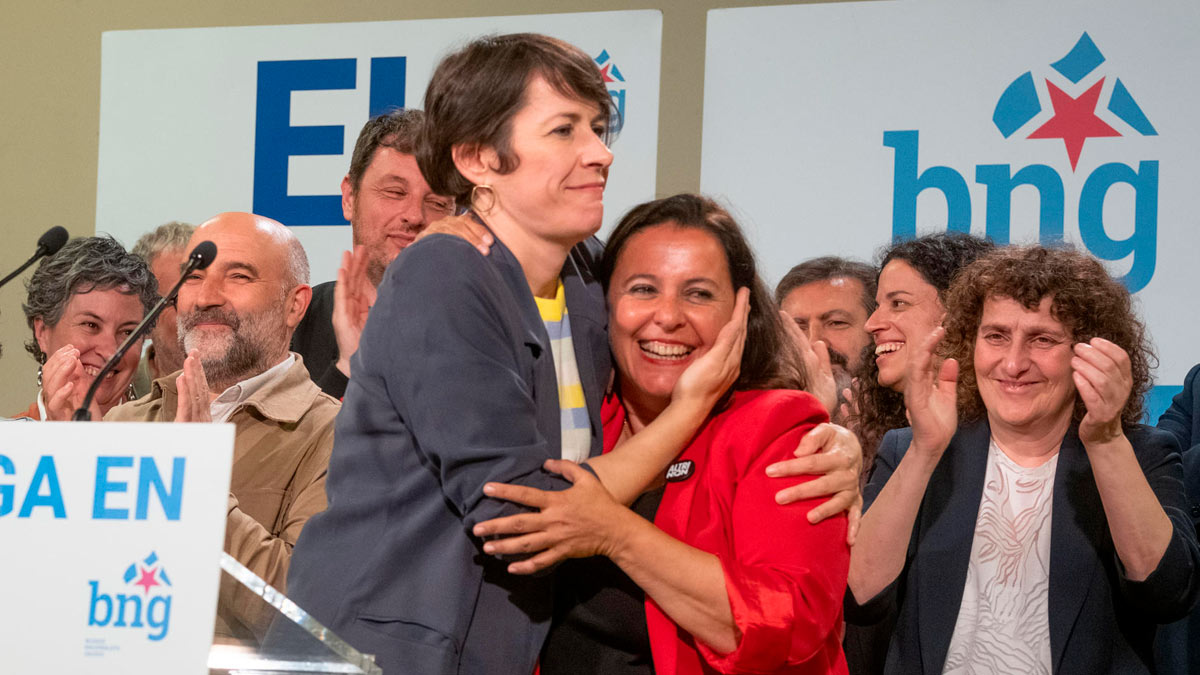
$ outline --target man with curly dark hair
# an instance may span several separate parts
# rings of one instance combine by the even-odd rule
[[[343,215],[351,224],[355,252],[344,254],[337,282],[331,281],[314,286],[311,306],[292,337],[291,349],[302,356],[315,382],[326,393],[339,399],[344,396],[350,373],[349,359],[356,350],[367,315],[387,266],[434,220],[454,214],[455,199],[432,193],[413,156],[425,114],[419,109],[391,109],[368,120],[358,135],[348,172],[341,183]]]
[[[1066,249],[1033,246],[997,249],[959,272],[946,294],[944,328],[937,328],[907,356],[904,402],[913,427],[885,435],[864,498],[869,506],[851,562],[847,620],[868,623],[883,615],[898,616],[884,672],[975,672],[1152,673],[1152,644],[1156,627],[1186,614],[1200,595],[1200,547],[1186,505],[1178,447],[1170,434],[1138,424],[1154,358],[1142,323],[1136,318],[1128,291],[1091,256]],[[938,341],[943,341],[940,364],[933,356]]]

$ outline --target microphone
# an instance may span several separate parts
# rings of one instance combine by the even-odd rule
[[[191,272],[208,267],[217,256],[217,246],[212,241],[203,241],[196,246],[189,255],[179,279],[167,295],[163,296],[124,342],[108,360],[92,382],[80,407],[73,413],[72,420],[77,421],[91,421],[91,414],[88,409],[102,381],[128,351],[130,347],[146,333],[148,328],[167,306],[174,302],[181,286]]]
[[[68,240],[69,235],[66,229],[61,226],[54,226],[48,230],[39,238],[34,255],[12,273],[0,280],[1,287],[17,276],[40,258],[53,255],[59,251]]]

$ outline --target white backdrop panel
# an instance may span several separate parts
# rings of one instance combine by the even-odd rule
[[[661,29],[660,11],[637,11],[308,25],[105,32],[102,39],[101,110],[96,230],[113,234],[129,246],[143,233],[170,219],[198,223],[224,210],[253,210],[256,204],[286,204],[279,218],[294,229],[309,253],[314,283],[335,278],[341,251],[350,247],[350,233],[335,204],[358,132],[372,110],[383,104],[420,106],[426,85],[439,58],[473,38],[486,34],[531,31],[553,35],[579,46],[605,68],[610,91],[626,118],[614,148],[616,159],[607,190],[607,227],[630,206],[655,196]],[[295,62],[293,70],[264,70],[263,62]],[[296,140],[296,134],[317,133],[320,141]],[[296,206],[297,197],[315,198]]]
[[[1046,3],[1029,1],[931,0],[923,2],[866,2],[713,10],[708,16],[701,190],[727,200],[744,221],[772,283],[800,260],[834,253],[868,260],[895,235],[943,230],[950,225],[1016,243],[1050,240],[1058,222],[1064,239],[1096,254],[1135,291],[1161,356],[1160,382],[1177,385],[1200,354],[1190,343],[1200,324],[1193,314],[1194,259],[1200,247],[1195,180],[1200,173],[1199,90],[1191,84],[1200,72],[1200,7],[1187,0],[1142,3],[1117,0]],[[1068,138],[1086,132],[1074,166],[1064,137],[1029,138],[1056,130]],[[1009,176],[1036,178],[1042,188],[1008,183]]]

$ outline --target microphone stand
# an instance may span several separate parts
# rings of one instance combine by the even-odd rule
[[[5,285],[42,257],[56,253],[66,242],[68,238],[67,231],[60,226],[56,226],[42,235],[38,242],[34,255],[14,271],[0,280],[0,287]]]
[[[104,365],[93,381],[80,407],[73,414],[72,421],[91,421],[91,414],[88,409],[102,381],[128,351],[134,343],[141,339],[148,328],[168,305],[173,303],[182,285],[189,274],[199,268],[207,267],[215,256],[215,246],[208,242],[203,242],[197,249],[205,243],[209,244],[213,250],[212,255],[202,255],[197,251],[193,251],[179,279],[169,293],[160,300]]]
[[[0,281],[0,287],[6,284],[10,281],[15,278],[44,255],[40,247],[37,253],[18,268]]]

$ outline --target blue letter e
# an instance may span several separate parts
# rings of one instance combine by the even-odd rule
[[[253,211],[291,226],[344,224],[340,195],[287,196],[288,157],[298,155],[342,155],[344,151],[344,126],[290,126],[291,92],[303,90],[353,89],[356,85],[356,59],[331,59],[326,60],[264,61],[258,63],[256,124],[253,191]]]

